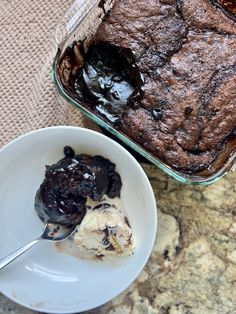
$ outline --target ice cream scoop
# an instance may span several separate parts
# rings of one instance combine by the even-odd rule
[[[101,203],[93,209],[88,210],[80,226],[74,235],[74,244],[82,251],[84,251],[96,256],[104,256],[108,255],[123,256],[128,256],[132,254],[134,250],[134,246],[131,229],[128,220],[124,215],[122,211],[115,206],[107,203]]]

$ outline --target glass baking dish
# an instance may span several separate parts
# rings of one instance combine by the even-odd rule
[[[110,132],[117,138],[137,152],[171,176],[183,183],[190,184],[197,184],[206,185],[215,182],[229,172],[236,169],[236,152],[229,154],[226,152],[232,149],[232,144],[222,153],[221,162],[217,159],[211,166],[211,174],[208,170],[194,175],[189,175],[176,171],[153,155],[123,133],[114,128],[109,122],[82,105],[75,99],[71,96],[63,86],[60,80],[58,70],[60,61],[66,48],[74,42],[80,40],[85,42],[90,40],[92,36],[96,31],[98,26],[101,22],[104,15],[113,5],[115,0],[108,1],[86,0],[76,0],[73,4],[60,20],[56,28],[55,37],[58,48],[58,50],[53,63],[53,79],[56,87],[60,95],[71,104],[75,106],[92,120]],[[233,141],[233,150],[235,147],[236,143]]]

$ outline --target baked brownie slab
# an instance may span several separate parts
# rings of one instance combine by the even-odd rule
[[[229,143],[236,143],[236,33],[235,12],[230,1],[204,0],[194,1],[182,0],[176,1],[168,0],[156,1],[117,0],[112,9],[107,13],[94,36],[92,44],[87,53],[81,50],[78,59],[78,48],[81,48],[81,42],[69,49],[62,60],[59,72],[64,86],[81,102],[160,159],[178,171],[193,174],[209,168]],[[234,144],[229,153],[235,152],[236,148]],[[117,83],[113,82],[113,77],[118,77]]]

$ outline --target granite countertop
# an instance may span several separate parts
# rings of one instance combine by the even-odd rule
[[[132,286],[121,295],[101,308],[85,313],[89,314],[219,314],[231,314],[236,313],[236,174],[230,174],[216,183],[207,187],[182,185],[153,166],[144,165],[145,170],[152,184],[157,199],[159,219],[158,237],[151,257],[144,270]],[[36,313],[19,306],[0,295],[0,314],[30,314]]]

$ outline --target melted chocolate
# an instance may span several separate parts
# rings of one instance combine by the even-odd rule
[[[51,166],[46,166],[45,178],[36,195],[35,202],[35,207],[39,216],[43,221],[67,225],[68,224],[80,224],[86,212],[86,200],[88,196],[95,201],[100,200],[106,194],[111,198],[118,197],[120,196],[121,186],[122,185],[120,176],[115,170],[115,165],[101,156],[75,155],[73,149],[67,146],[63,149],[66,157]]]
[[[64,85],[67,85],[70,89],[81,102],[91,103],[91,107],[96,109],[99,113],[113,123],[118,121],[122,116],[127,106],[140,96],[141,92],[141,87],[143,83],[138,69],[135,64],[134,57],[129,49],[123,49],[103,42],[93,45],[85,55],[81,43],[75,43],[66,50],[65,54],[68,58],[64,59],[60,67],[60,72]],[[75,73],[70,72],[72,67],[76,68]],[[66,74],[69,70],[70,76],[68,80]]]

